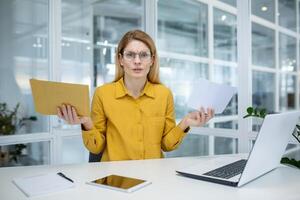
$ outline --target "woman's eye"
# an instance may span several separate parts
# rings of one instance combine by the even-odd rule
[[[135,54],[133,53],[128,53],[128,56],[131,57],[135,57]]]
[[[140,57],[146,58],[144,57],[147,57],[147,53],[142,53],[141,52]]]
[[[146,52],[144,52],[139,55],[143,58],[147,58],[150,57],[150,54]]]
[[[129,52],[125,54],[125,57],[130,58],[134,58],[135,56],[135,54],[131,52]]]

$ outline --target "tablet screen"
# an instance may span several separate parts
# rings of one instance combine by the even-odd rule
[[[108,186],[124,189],[126,189],[125,190],[138,185],[147,181],[144,180],[127,177],[116,175],[109,175],[109,176],[102,178],[97,179],[93,181],[92,182],[92,183],[105,185]]]

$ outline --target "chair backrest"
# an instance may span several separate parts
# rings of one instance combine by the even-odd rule
[[[89,162],[100,162],[102,157],[102,153],[96,154],[94,154],[90,152],[89,155]]]

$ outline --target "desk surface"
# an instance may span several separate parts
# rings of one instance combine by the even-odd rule
[[[0,168],[0,199],[5,200],[28,199],[12,182],[12,178],[34,175],[40,173],[56,172],[60,171],[63,172],[74,180],[76,184],[75,188],[52,194],[36,197],[35,200],[49,200],[70,199],[75,200],[79,199],[98,200],[102,199],[125,200],[129,199],[134,200],[148,200],[170,199],[174,200],[195,199],[223,199],[221,200],[248,199],[279,200],[300,199],[300,170],[291,167],[281,166],[267,174],[249,183],[241,188],[235,188],[188,178],[177,175],[175,170],[191,165],[205,163],[213,157],[184,157],[182,158],[175,158],[148,160],[92,163],[72,165],[46,166],[18,167]],[[132,193],[126,193],[88,185],[87,186],[86,182],[109,174],[116,174],[150,180],[152,184]],[[234,158],[242,155],[229,155],[224,157]]]

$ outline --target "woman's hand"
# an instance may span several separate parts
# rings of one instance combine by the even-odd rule
[[[89,117],[79,117],[77,114],[76,110],[73,106],[69,105],[67,105],[63,104],[62,106],[58,107],[57,108],[57,116],[62,119],[66,121],[69,124],[81,124],[83,125],[85,130],[90,130],[93,128],[93,124],[91,118]]]
[[[214,114],[214,110],[211,108],[207,108],[206,112],[202,107],[198,110],[200,111],[195,111],[190,113],[186,115],[180,123],[179,125],[184,131],[187,127],[191,126],[195,126],[197,127],[202,126],[208,122],[212,117],[213,119]]]

